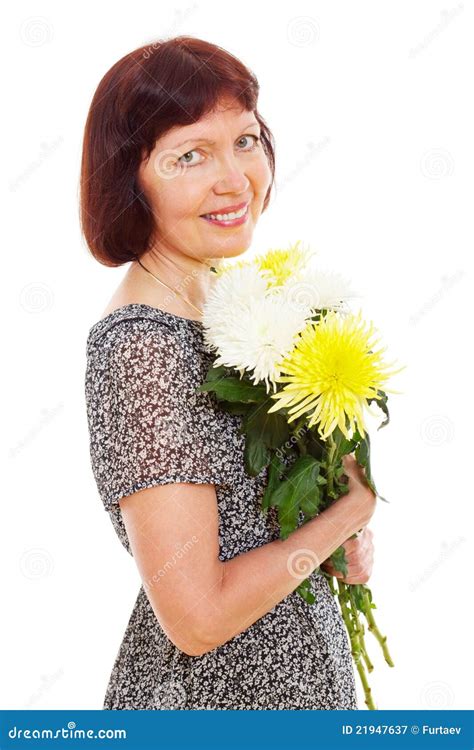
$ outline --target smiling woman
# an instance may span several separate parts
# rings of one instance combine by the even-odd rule
[[[101,319],[88,330],[85,385],[91,464],[101,500],[125,549],[133,556],[143,581],[109,680],[103,708],[107,709],[357,709],[351,654],[344,625],[325,577],[315,568],[368,521],[372,505],[357,480],[348,495],[281,541],[275,507],[263,515],[260,503],[269,479],[266,467],[255,477],[246,474],[241,416],[222,409],[212,393],[197,392],[214,357],[205,342],[201,310],[215,275],[211,271],[218,258],[237,257],[249,248],[256,223],[269,202],[275,165],[272,135],[257,109],[258,84],[254,75],[236,58],[216,45],[190,37],[177,37],[134,51],[117,62],[103,78],[93,98],[85,129],[81,181],[81,225],[90,251],[99,262],[109,266],[131,264]],[[311,586],[317,602],[310,606],[295,591],[300,581],[298,559],[312,560]]]
[[[190,37],[179,37],[128,53],[112,67],[101,80],[94,95],[85,127],[81,179],[81,223],[88,245],[95,257],[105,265],[116,266],[133,260],[148,251],[156,239],[159,226],[167,222],[164,215],[183,193],[182,180],[174,180],[179,174],[186,182],[186,203],[180,200],[170,218],[174,225],[186,220],[190,223],[179,227],[183,242],[188,241],[196,255],[204,251],[203,245],[211,243],[217,251],[222,234],[214,235],[208,226],[196,220],[203,214],[220,212],[232,203],[252,202],[246,235],[236,240],[235,252],[241,252],[251,233],[251,225],[268,205],[275,168],[273,136],[257,109],[259,85],[255,75],[235,57],[215,45]],[[160,186],[173,186],[160,203]],[[222,117],[216,109],[233,105]],[[141,159],[143,183],[136,172]],[[239,200],[227,200],[230,194]],[[250,168],[251,174],[243,175]]]

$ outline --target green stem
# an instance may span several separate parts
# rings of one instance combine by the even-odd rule
[[[337,592],[334,585],[334,577],[332,576],[327,575],[325,576],[332,594],[336,596]]]
[[[376,624],[372,611],[371,605],[367,591],[364,591],[363,596],[364,609],[363,610],[365,616],[368,622],[369,630],[376,638],[381,645],[385,660],[389,666],[394,666],[393,662],[388,649],[386,636],[382,636]]]
[[[365,630],[363,624],[359,619],[360,626],[361,630],[361,635],[360,637],[363,656],[369,673],[373,671],[374,668],[372,663],[367,652],[365,642]]]
[[[331,433],[328,437],[327,468],[326,478],[327,482],[326,488],[327,490],[327,498],[330,503],[330,499],[335,499],[333,495],[334,491],[334,457],[337,450],[337,446]]]
[[[364,634],[365,634],[364,626],[360,618],[354,594],[354,590],[352,584],[347,585],[351,603],[351,607],[356,624],[358,635],[361,652],[367,667],[369,673],[373,671],[373,665],[368,655],[366,647]]]
[[[363,687],[365,698],[365,702],[369,710],[375,710],[376,708],[371,695],[371,689],[368,683],[366,672],[361,657],[361,650],[359,641],[357,625],[353,621],[354,612],[349,610],[348,604],[349,596],[347,589],[348,585],[337,579],[339,590],[338,597],[343,618],[350,637],[352,654]]]
[[[307,450],[304,438],[305,437],[298,434],[301,428],[304,424],[307,418],[305,413],[297,422],[292,432],[294,438],[299,450],[300,455],[307,455]]]

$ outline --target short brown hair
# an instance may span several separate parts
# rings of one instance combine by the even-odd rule
[[[158,139],[174,126],[191,124],[215,109],[222,98],[234,98],[247,110],[253,112],[261,128],[261,141],[271,169],[271,183],[264,200],[263,211],[268,205],[275,174],[275,149],[273,135],[257,110],[259,84],[254,74],[238,58],[216,45],[191,36],[179,36],[139,48],[117,61],[100,81],[90,106],[84,133],[80,182],[80,218],[82,231],[92,255],[104,265],[116,267],[138,258],[150,248],[157,227],[149,204],[137,181],[137,173],[144,153],[149,155]]]

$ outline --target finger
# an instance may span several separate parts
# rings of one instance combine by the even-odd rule
[[[372,548],[370,543],[365,540],[360,542],[355,541],[354,545],[348,547],[344,546],[346,554],[346,559],[362,558],[366,556],[371,552]]]
[[[360,548],[360,544],[361,543],[356,540],[349,540],[343,544],[344,549],[346,554],[346,557],[353,554]]]
[[[372,558],[369,557],[360,562],[356,565],[348,567],[348,577],[353,578],[359,578],[372,575],[373,563]]]
[[[338,578],[342,578],[342,574],[343,575],[341,571],[337,571],[333,566],[327,566],[326,568],[325,566],[325,571],[330,575],[334,576]]]
[[[357,551],[362,554],[366,553],[373,548],[373,544],[370,535],[366,533],[360,533],[356,539],[350,539],[346,541],[343,545],[345,550],[350,554],[352,554]]]
[[[358,550],[353,554],[346,557],[348,568],[351,571],[364,569],[369,567],[373,560],[373,554],[370,549],[366,551]]]

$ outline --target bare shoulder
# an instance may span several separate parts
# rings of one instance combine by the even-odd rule
[[[133,276],[128,272],[114,293],[108,303],[101,316],[101,320],[118,309],[131,304],[153,304],[153,300],[149,292],[134,280]]]
[[[102,313],[100,319],[103,319],[114,312],[122,307],[132,303],[134,301],[130,299],[126,298],[118,298],[116,299],[112,298],[109,302],[107,306]]]
[[[131,304],[142,304],[159,308],[174,315],[182,317],[189,317],[189,308],[175,295],[170,294],[169,290],[165,289],[160,289],[156,284],[150,285],[146,277],[138,277],[135,269],[130,268],[109,301],[100,318],[102,319],[114,312],[118,309]]]

